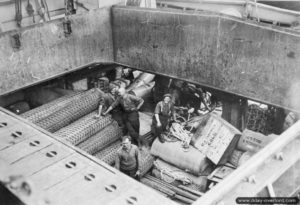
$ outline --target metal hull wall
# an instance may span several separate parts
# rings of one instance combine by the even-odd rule
[[[300,36],[286,31],[251,23],[222,15],[207,13],[190,13],[177,11],[155,10],[119,7],[113,7],[112,13],[113,37],[115,61],[119,63],[127,64],[136,68],[196,82],[208,87],[246,97],[270,104],[289,108],[293,108],[289,101],[287,94],[291,86],[299,80],[300,74],[299,66],[300,62]]]

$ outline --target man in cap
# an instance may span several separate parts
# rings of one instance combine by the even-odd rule
[[[141,171],[140,162],[139,164],[140,160],[141,162],[139,149],[135,145],[131,144],[131,137],[129,136],[124,136],[122,139],[122,144],[121,148],[117,151],[117,154],[115,160],[115,168],[119,170],[125,174],[131,177],[139,180],[140,175]]]
[[[125,91],[125,88],[121,88],[117,91],[119,91],[119,95],[117,99],[113,102],[103,115],[105,115],[119,105],[123,108],[124,114],[124,118],[126,126],[127,129],[129,134],[132,138],[133,142],[140,146],[142,145],[141,142],[139,135],[140,124],[139,119],[139,115],[138,110],[140,109],[144,102],[145,101],[141,98],[130,94]]]
[[[103,112],[103,110],[107,110],[108,107],[113,104],[117,97],[117,92],[119,88],[120,88],[118,84],[112,83],[110,83],[109,86],[109,93],[103,93],[102,97],[101,97],[98,110],[98,114],[94,117],[99,118],[100,116]],[[123,134],[126,134],[127,130],[126,129],[125,122],[124,120],[122,111],[120,106],[116,106],[114,110],[112,110],[111,115],[112,113],[112,118],[117,121],[123,132]]]
[[[162,132],[166,131],[167,126],[172,115],[175,122],[176,120],[174,109],[174,106],[172,102],[171,101],[172,95],[168,93],[163,96],[163,100],[157,103],[156,107],[155,108],[154,115],[152,120],[151,131],[155,138],[158,137],[158,138],[163,144],[164,140],[164,139],[161,134],[162,134]]]

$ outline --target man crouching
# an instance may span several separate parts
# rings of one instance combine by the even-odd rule
[[[140,174],[141,170],[140,163],[140,153],[138,147],[135,145],[131,144],[131,137],[129,136],[126,136],[122,137],[122,144],[121,148],[117,151],[117,153],[115,161],[115,168],[127,175],[138,180],[140,180]]]

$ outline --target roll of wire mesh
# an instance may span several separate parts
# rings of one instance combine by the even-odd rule
[[[64,127],[56,132],[54,134],[59,137],[64,139],[74,145],[76,145],[82,142],[90,137],[94,135],[112,122],[112,119],[110,115],[105,116],[105,117],[101,116],[100,118],[95,119],[95,115],[97,114],[97,110],[85,116],[65,127]]]
[[[112,122],[112,123],[107,126],[99,132],[94,135],[86,140],[79,144],[78,143],[78,147],[90,154],[94,154],[103,149],[108,145],[117,140],[121,137],[122,133],[122,131],[117,122],[115,121]]]
[[[117,153],[117,151],[121,146],[121,141],[119,140],[117,140],[105,148],[95,154],[95,157],[99,158],[101,160],[110,165],[112,165],[114,164]]]
[[[93,111],[98,108],[100,97],[103,96],[103,92],[94,89],[90,89],[92,90],[85,91],[78,99],[71,102],[68,105],[61,109],[56,109],[58,110],[47,117],[36,123],[37,125],[46,130],[53,133],[62,128],[66,126],[85,115]]]
[[[65,107],[73,101],[74,101],[80,98],[84,93],[82,92],[74,92],[76,93],[69,94],[59,98],[51,102],[38,107],[34,109],[28,111],[20,115],[21,116],[26,119],[34,123],[35,123],[49,116],[53,113]]]
[[[141,168],[141,176],[144,176],[153,166],[154,161],[154,157],[150,154],[150,151],[146,150],[142,150],[141,152],[140,150],[141,156],[141,162],[140,160]]]

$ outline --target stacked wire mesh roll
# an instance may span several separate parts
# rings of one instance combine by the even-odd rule
[[[98,107],[100,99],[102,95],[101,93],[96,90],[90,90],[85,92],[76,100],[70,102],[67,106],[54,112],[46,118],[43,119],[35,123],[39,126],[53,133],[62,128],[68,125],[76,120],[93,111]]]
[[[93,89],[87,91],[74,93],[57,99],[47,104],[46,104],[22,114],[22,117],[51,132],[58,137],[76,146],[90,154],[94,155],[108,164],[113,165],[119,148],[121,147],[121,141],[122,131],[117,122],[113,120],[110,115],[106,116],[95,117],[97,113],[96,109],[98,108],[100,100],[105,94],[105,93],[98,89]],[[154,159],[150,152],[145,150],[141,150],[141,158],[140,162],[142,169],[140,174],[144,175],[152,168]]]
[[[79,148],[85,151],[90,154],[94,154],[103,149],[112,143],[121,138],[122,132],[122,131],[115,120],[114,122],[108,125],[103,129],[99,132],[89,138],[78,145]]]
[[[100,98],[105,94],[99,90],[92,89],[87,91],[64,96],[44,105],[29,111],[23,114],[22,117],[32,122],[48,131],[52,132],[52,133],[68,125],[78,119],[98,108]]]
[[[70,102],[75,101],[81,97],[84,93],[82,92],[75,92],[75,93],[64,96],[57,99],[48,103],[31,110],[28,111],[20,115],[21,116],[26,119],[32,122],[32,123],[36,123],[41,120],[48,117],[49,116],[55,112],[62,109],[67,106]]]
[[[74,145],[77,145],[94,135],[98,135],[97,133],[107,126],[113,121],[110,115],[104,117],[102,116],[99,118],[95,118],[95,115],[98,113],[95,111],[89,114],[88,114],[67,126],[61,129],[54,133],[57,136],[64,139]],[[118,127],[113,127],[117,130],[119,130]]]
[[[118,149],[120,149],[121,145],[121,141],[119,140],[116,141],[109,145],[105,148],[96,153],[95,152],[95,157],[99,158],[101,160],[110,165],[114,165],[114,164]]]

